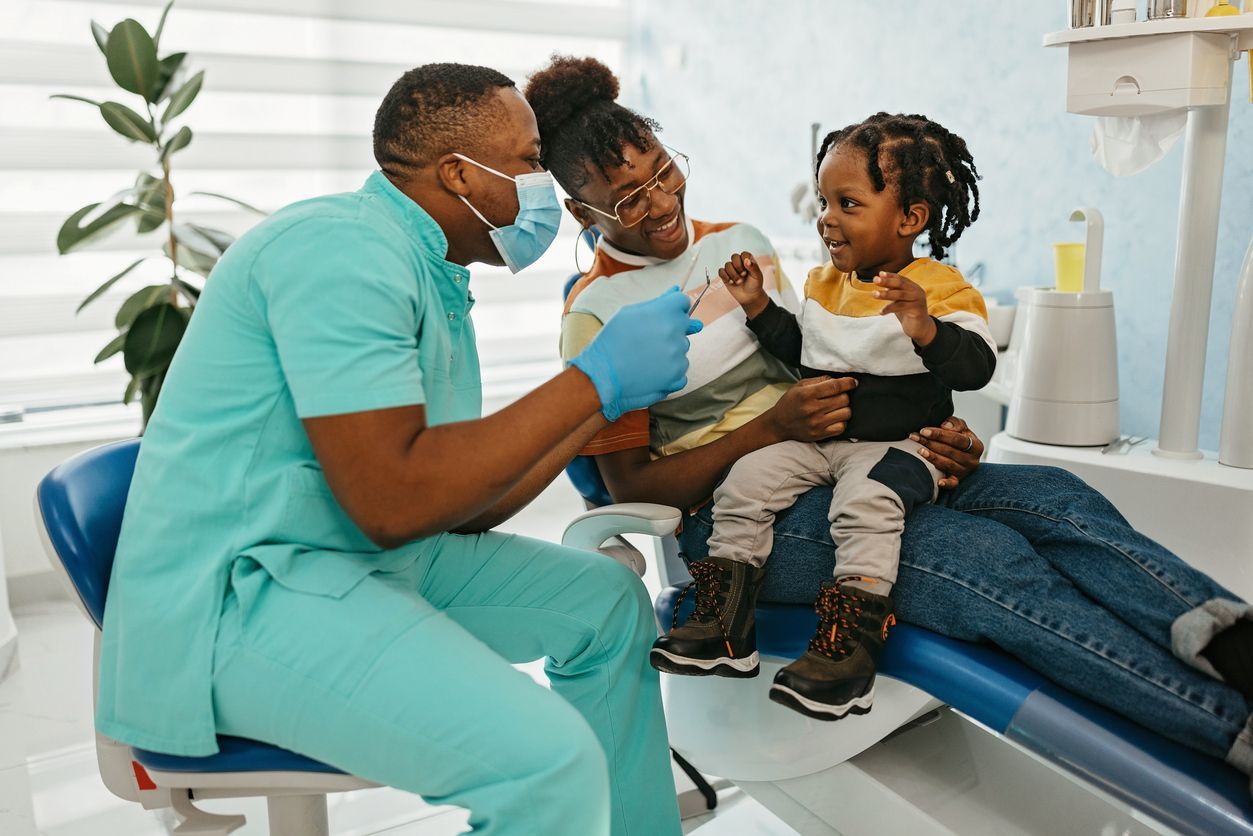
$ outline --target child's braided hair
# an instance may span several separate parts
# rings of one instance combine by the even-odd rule
[[[837,145],[849,145],[866,151],[870,175],[877,191],[883,191],[887,185],[880,159],[888,161],[889,175],[898,189],[902,209],[906,211],[911,203],[923,201],[931,208],[927,231],[932,257],[942,259],[949,248],[979,216],[978,173],[965,140],[921,114],[891,114],[880,112],[862,122],[829,133],[824,139],[815,162],[815,174],[828,152]]]

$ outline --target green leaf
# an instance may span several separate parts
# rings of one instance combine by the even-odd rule
[[[132,294],[120,307],[115,317],[115,324],[120,329],[125,329],[131,326],[140,313],[146,309],[169,299],[170,288],[168,284],[160,284],[146,287]]]
[[[157,27],[153,36],[154,47],[159,47],[159,43],[161,38],[168,14],[173,4],[174,0],[168,0],[162,11]]]
[[[146,256],[135,261],[118,273],[108,279],[87,297],[76,309],[76,313],[80,312],[89,304],[95,300],[104,293],[118,281],[125,276],[146,259]]]
[[[174,285],[193,306],[197,303],[202,292],[200,288],[198,288],[179,278],[175,277],[173,280]]]
[[[119,103],[110,101],[100,105],[100,112],[106,123],[118,133],[132,140],[150,142],[156,142],[156,133],[149,121],[133,110]]]
[[[176,133],[166,144],[161,153],[160,158],[162,163],[175,153],[189,145],[193,137],[193,133],[191,129],[184,125]]]
[[[204,76],[204,71],[200,71],[193,76],[175,92],[170,97],[169,103],[161,118],[163,123],[167,123],[186,110],[194,100],[202,87]]]
[[[92,20],[90,25],[93,37],[102,54],[107,56],[107,42],[109,35],[109,31],[96,21]]]
[[[154,411],[165,377],[165,370],[144,378],[140,385],[141,392],[142,416],[143,426],[145,430]]]
[[[125,90],[143,96],[149,101],[158,76],[158,61],[154,42],[144,28],[136,20],[128,18],[115,26],[108,36],[105,54],[109,71],[115,82]]]
[[[207,278],[218,261],[218,256],[198,253],[179,243],[176,248],[176,255],[175,260],[178,265]],[[167,241],[162,248],[166,255],[169,256],[169,246]]]
[[[79,247],[102,234],[126,218],[139,211],[138,207],[124,203],[109,208],[83,224],[84,219],[93,214],[101,204],[93,203],[78,210],[64,222],[57,235],[57,246],[59,253],[65,254]]]
[[[187,317],[175,306],[167,301],[147,308],[137,316],[127,332],[123,350],[125,364],[127,371],[136,376],[148,376],[165,370],[172,359],[187,326]]]
[[[146,234],[154,231],[160,228],[164,223],[166,219],[164,211],[149,210],[145,209],[143,213],[140,217],[137,226],[137,233],[142,234]]]
[[[140,171],[137,175],[134,188],[141,192],[145,192],[156,189],[163,189],[164,182],[162,178],[156,177],[144,171]]]
[[[262,216],[269,215],[267,212],[243,201],[224,195],[217,193],[201,191],[195,191],[188,194],[206,196],[227,201],[235,204],[247,210]]]
[[[159,102],[172,92],[174,83],[177,79],[179,70],[188,53],[182,52],[172,54],[163,59],[159,63],[157,82],[151,98],[154,103]]]
[[[123,404],[130,404],[143,385],[143,379],[138,377],[132,377],[125,390],[122,400]],[[124,334],[120,336],[124,339]]]
[[[126,336],[124,332],[113,338],[96,356],[93,362],[98,364],[122,351]]]
[[[233,235],[225,231],[196,224],[188,224],[198,232],[211,240],[217,247],[220,253],[224,253],[236,240]]]
[[[102,104],[97,101],[80,96],[69,94],[54,94],[49,96],[49,99],[61,99],[85,102],[94,106],[98,107]]]
[[[159,210],[164,214],[166,194],[165,185],[162,179],[151,176],[145,172],[141,172],[137,178],[133,189],[136,204],[147,210]]]
[[[166,194],[164,180],[153,177],[145,172],[141,172],[137,177],[134,189],[135,201],[143,211],[139,219],[137,229],[140,234],[148,233],[159,228],[165,222],[166,202]]]
[[[220,257],[229,245],[234,242],[234,237],[224,231],[188,223],[174,225],[174,234],[179,243],[200,254]]]

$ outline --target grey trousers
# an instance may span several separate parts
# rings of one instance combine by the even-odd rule
[[[835,485],[829,516],[833,541],[837,547],[835,577],[858,575],[895,584],[905,514],[917,503],[934,501],[938,491],[939,472],[917,453],[919,445],[911,441],[883,442],[832,440],[816,443],[788,441],[757,450],[738,460],[714,493],[713,529],[709,542],[709,556],[747,562],[758,567],[764,565],[773,548],[773,525],[776,514],[791,505],[800,495],[815,486]]]

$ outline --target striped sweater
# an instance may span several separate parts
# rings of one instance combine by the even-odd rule
[[[925,426],[937,425],[952,415],[952,391],[980,389],[990,380],[996,364],[996,350],[987,325],[984,300],[955,268],[924,257],[916,260],[899,272],[926,290],[928,311],[938,325],[935,341],[921,349],[905,334],[896,316],[879,314],[888,301],[874,298],[875,284],[838,271],[830,264],[810,271],[805,287],[805,298],[800,318],[773,303],[747,325],[767,351],[791,366],[799,367],[803,377],[821,374],[856,377],[859,384],[851,395],[851,416],[844,437],[878,441],[900,440]]]
[[[561,354],[567,362],[581,352],[620,307],[655,297],[673,285],[679,285],[694,300],[705,288],[706,269],[714,281],[693,316],[703,322],[703,330],[690,338],[688,384],[648,409],[627,413],[596,436],[583,450],[583,455],[596,455],[645,446],[654,458],[697,447],[739,428],[774,405],[796,379],[794,369],[763,350],[747,326],[739,305],[717,278],[717,271],[734,252],[751,251],[763,268],[766,292],[779,310],[799,311],[797,296],[781,270],[776,252],[764,234],[746,223],[689,222],[688,251],[669,261],[622,252],[601,239],[592,269],[575,284],[568,298],[562,323]]]

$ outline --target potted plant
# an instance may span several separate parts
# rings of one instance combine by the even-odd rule
[[[179,219],[171,172],[175,155],[189,146],[195,136],[186,124],[177,125],[202,89],[205,72],[190,73],[184,52],[160,54],[160,40],[173,0],[164,6],[153,34],[129,17],[108,30],[93,20],[91,30],[114,84],[130,97],[135,107],[116,101],[101,102],[71,94],[57,94],[51,98],[78,101],[96,107],[106,125],[129,142],[150,145],[154,156],[151,165],[138,173],[133,183],[105,200],[82,207],[65,220],[57,235],[57,250],[65,255],[128,223],[160,250],[134,261],[103,282],[78,306],[80,312],[141,264],[153,258],[168,262],[169,279],[134,292],[120,305],[114,321],[119,333],[95,356],[96,364],[121,352],[130,380],[122,397],[124,403],[140,398],[145,426],[156,403],[164,378],[196,305],[204,280],[234,238],[227,232]],[[261,215],[260,210],[233,198],[210,192],[191,192],[230,202]]]

